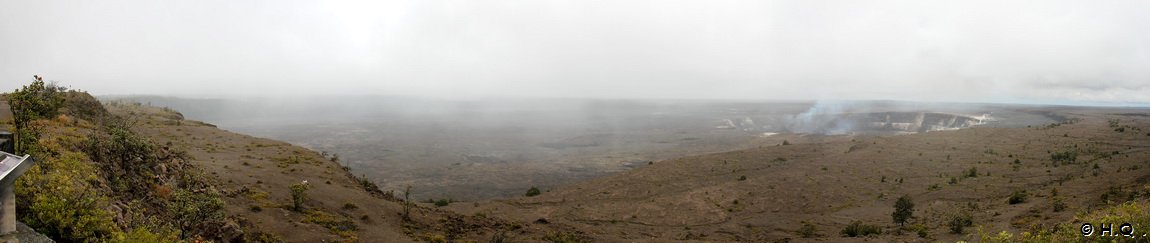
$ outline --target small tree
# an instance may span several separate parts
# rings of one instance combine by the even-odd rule
[[[290,187],[293,203],[293,210],[298,212],[302,212],[303,208],[303,203],[306,198],[306,191],[311,188],[306,180],[302,182],[297,184],[292,184]]]
[[[911,199],[908,195],[904,195],[898,198],[894,206],[895,210],[892,214],[893,221],[901,226],[904,226],[907,220],[912,217],[914,204]]]

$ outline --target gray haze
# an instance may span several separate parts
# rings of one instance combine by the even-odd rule
[[[501,96],[532,97],[722,99],[869,99],[1080,104],[1150,104],[1150,13],[1150,1],[539,1],[412,1],[3,1],[0,10],[0,89],[11,90],[37,74],[98,94],[152,94],[185,96],[376,95],[408,95],[455,98]]]

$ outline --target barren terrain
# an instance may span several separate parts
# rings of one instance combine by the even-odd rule
[[[485,240],[503,234],[512,239],[534,241],[559,236],[610,242],[651,241],[726,241],[845,240],[841,230],[855,221],[880,227],[885,233],[873,237],[898,241],[977,240],[978,232],[1042,231],[1098,209],[1128,201],[1146,201],[1150,171],[1150,112],[1144,109],[986,105],[947,110],[875,105],[825,113],[812,113],[819,105],[762,110],[739,106],[716,107],[712,105],[651,111],[649,106],[571,122],[569,129],[542,130],[537,118],[515,119],[520,122],[460,122],[447,127],[440,117],[420,124],[407,117],[360,122],[282,125],[274,123],[251,130],[272,134],[314,150],[307,150],[284,143],[229,133],[194,122],[161,127],[146,133],[183,144],[226,185],[270,191],[267,201],[287,201],[286,194],[277,191],[296,180],[333,181],[332,186],[317,186],[315,205],[351,218],[366,214],[370,220],[358,220],[360,239],[387,239],[405,234],[423,240],[447,238]],[[285,156],[321,161],[315,150],[336,151],[356,175],[364,175],[388,191],[398,186],[413,185],[415,200],[451,198],[468,200],[437,209],[429,203],[420,203],[425,224],[406,224],[395,216],[402,204],[368,197],[331,162],[282,166]],[[242,207],[230,209],[251,217],[295,240],[303,232],[292,213],[251,213]],[[904,229],[891,221],[894,200],[907,195],[916,205],[913,216]],[[789,123],[806,115],[817,121],[805,134]],[[970,221],[956,234],[949,223],[963,215]],[[540,196],[527,197],[522,194],[534,185],[543,189]],[[235,205],[270,203],[237,197]],[[340,209],[341,202],[358,204],[355,210]],[[1026,198],[1011,204],[1010,198],[1021,192]],[[853,130],[835,132],[845,124]]]

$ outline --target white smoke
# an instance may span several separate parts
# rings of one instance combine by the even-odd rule
[[[785,131],[795,133],[828,134],[843,134],[851,132],[856,126],[853,122],[848,119],[841,119],[845,113],[856,112],[857,107],[852,102],[836,101],[818,101],[806,111],[784,120],[786,125]]]

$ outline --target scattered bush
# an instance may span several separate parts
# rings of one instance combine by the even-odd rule
[[[1052,200],[1052,208],[1054,212],[1060,212],[1065,210],[1067,206],[1066,201],[1065,203],[1064,198],[1057,196],[1055,196]]]
[[[301,221],[308,223],[313,223],[324,227],[328,229],[332,232],[346,239],[355,239],[354,232],[358,230],[358,226],[352,220],[345,217],[328,214],[317,210],[312,210],[308,212],[308,215]]]
[[[167,205],[168,211],[176,214],[175,223],[181,230],[181,238],[191,237],[195,233],[204,230],[203,224],[207,222],[212,222],[220,220],[224,218],[223,208],[225,204],[218,194],[213,193],[193,192],[182,189],[178,189],[173,194],[173,198]]]
[[[742,177],[741,175],[738,179],[738,181],[743,181],[747,180],[747,178],[744,174]]]
[[[813,224],[809,222],[804,221],[803,220],[802,225],[796,232],[800,237],[805,238],[810,238],[818,236],[817,229],[817,227]]]
[[[964,213],[962,214],[957,214],[952,216],[950,221],[947,224],[949,228],[951,233],[956,234],[962,234],[965,227],[973,225],[972,218],[971,214]]]
[[[541,192],[538,188],[534,187],[529,188],[525,194],[525,196],[530,197],[536,196],[541,194]]]
[[[860,221],[854,221],[842,230],[841,233],[843,236],[852,237],[865,236],[875,234],[880,234],[883,232],[879,226],[865,224]]]
[[[238,229],[223,229],[228,221],[222,213],[223,203],[219,195],[208,189],[207,182],[192,165],[186,163],[186,153],[156,144],[145,137],[132,132],[132,120],[109,116],[98,100],[86,93],[71,91],[38,80],[7,96],[14,113],[18,152],[29,154],[38,162],[15,182],[17,219],[55,240],[65,242],[174,242],[180,240],[200,239],[221,240],[215,237],[237,233]]]
[[[927,238],[929,235],[929,230],[925,225],[921,224],[915,224],[908,227],[907,228],[910,232],[915,232],[918,237],[923,238]]]
[[[303,182],[295,184],[290,185],[290,189],[292,198],[292,210],[299,212],[303,212],[303,204],[306,199],[306,191],[310,189],[310,186],[307,181],[303,181]]]
[[[1077,150],[1067,150],[1061,152],[1055,153],[1051,155],[1051,160],[1054,162],[1062,162],[1063,164],[1076,162],[1078,154]]]
[[[452,201],[447,199],[439,199],[434,202],[434,205],[438,207],[441,207],[449,205]]]
[[[1012,193],[1008,200],[1008,203],[1012,205],[1015,204],[1022,203],[1027,201],[1028,194],[1027,194],[1026,190],[1020,190]]]

